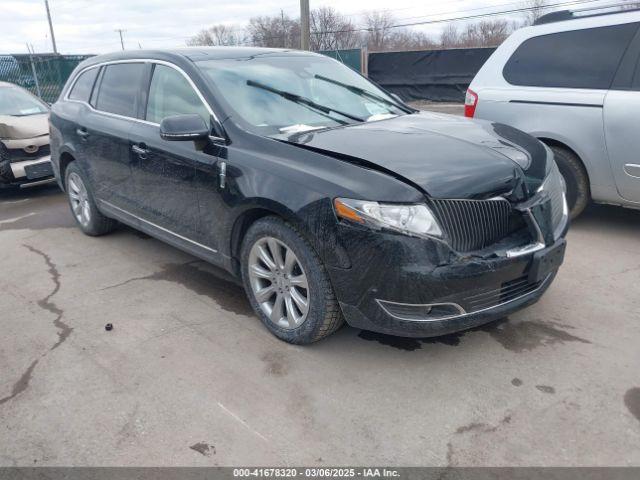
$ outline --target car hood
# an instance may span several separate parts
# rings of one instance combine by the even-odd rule
[[[536,192],[546,176],[548,156],[546,147],[533,137],[506,125],[448,115],[422,112],[379,121],[331,129],[292,134],[286,141],[305,148],[359,164],[366,168],[379,169],[404,180],[434,198],[458,198],[481,199],[501,195],[520,201],[530,197]]]
[[[19,116],[0,115],[0,138],[14,140],[27,139],[41,136],[49,133],[48,118],[48,113],[33,115]]]

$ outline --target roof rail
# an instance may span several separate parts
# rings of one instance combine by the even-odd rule
[[[615,5],[611,5],[599,7],[574,10],[564,10],[551,12],[540,17],[532,25],[539,25],[563,21],[594,17],[614,14],[640,11],[640,8],[636,8],[625,10],[618,9],[625,4],[617,4]],[[617,7],[617,10],[596,13],[582,14],[582,12],[592,12]]]

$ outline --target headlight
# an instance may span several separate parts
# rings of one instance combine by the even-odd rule
[[[542,184],[537,191],[538,195],[544,195],[549,199],[551,210],[551,218],[554,229],[558,230],[565,222],[568,216],[568,208],[566,200],[566,187],[564,179],[554,161],[547,176]],[[558,232],[555,233],[557,238]]]
[[[335,212],[339,218],[361,224],[377,230],[385,228],[409,235],[424,237],[442,237],[442,231],[430,209],[424,204],[392,204],[341,198],[336,198],[334,202]]]

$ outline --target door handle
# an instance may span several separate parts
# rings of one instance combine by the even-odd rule
[[[81,127],[76,130],[77,135],[81,137],[82,139],[86,139],[89,135],[89,132],[83,127]]]
[[[142,159],[146,159],[149,152],[146,148],[144,144],[139,144],[141,145],[132,145],[131,150],[135,153]]]

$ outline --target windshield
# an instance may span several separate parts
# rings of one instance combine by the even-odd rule
[[[40,114],[49,112],[47,106],[36,97],[21,89],[13,87],[0,87],[0,115],[20,116],[24,116]]]
[[[286,135],[309,130],[382,119],[406,113],[410,111],[396,100],[345,65],[323,56],[299,55],[265,55],[247,58],[203,61],[197,64],[212,82],[227,105],[251,130],[264,135]]]

